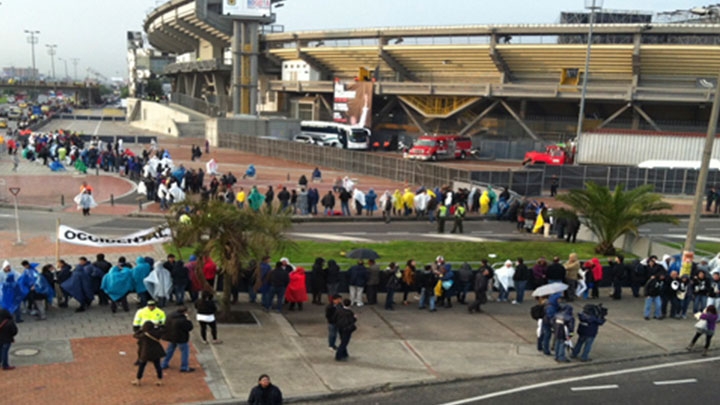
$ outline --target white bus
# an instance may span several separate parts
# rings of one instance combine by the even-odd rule
[[[368,150],[371,134],[369,129],[331,122],[315,121],[301,121],[301,134],[311,137],[320,145],[334,145],[336,138],[339,143],[338,147],[351,150]]]

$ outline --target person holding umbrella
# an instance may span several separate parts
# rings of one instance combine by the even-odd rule
[[[349,276],[349,287],[351,305],[355,305],[359,307],[363,307],[363,293],[368,277],[368,271],[364,264],[363,260],[359,258],[357,265],[353,266],[348,270]]]

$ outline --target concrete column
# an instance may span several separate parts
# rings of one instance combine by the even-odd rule
[[[250,45],[250,79],[249,88],[250,96],[249,114],[253,115],[257,115],[258,93],[259,64],[258,60],[259,46],[259,23],[253,22],[249,24],[248,41]]]
[[[243,23],[238,20],[233,20],[233,36],[231,44],[232,60],[232,100],[233,106],[232,111],[235,116],[241,113],[241,67],[242,37]]]

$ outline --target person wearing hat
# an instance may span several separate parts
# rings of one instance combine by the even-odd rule
[[[154,300],[150,300],[147,302],[147,306],[136,311],[133,323],[133,328],[135,332],[139,331],[144,324],[144,323],[149,321],[156,325],[164,325],[166,320],[166,316],[163,310],[157,308],[157,304]]]

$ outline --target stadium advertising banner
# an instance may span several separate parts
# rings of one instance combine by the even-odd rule
[[[361,127],[371,127],[372,96],[373,94],[373,83],[364,81],[344,83],[336,79],[334,87],[333,114],[333,121],[339,123]]]
[[[271,16],[271,0],[223,0],[223,15],[241,16],[262,17]]]

